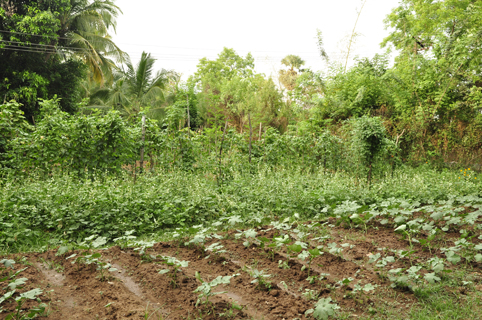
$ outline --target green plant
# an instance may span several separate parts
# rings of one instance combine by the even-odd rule
[[[249,271],[250,275],[255,279],[250,282],[253,283],[257,284],[256,288],[260,290],[270,290],[272,286],[271,283],[265,279],[271,276],[267,274],[265,274],[263,270],[260,271],[256,269],[254,269]]]
[[[336,304],[333,304],[331,298],[322,298],[315,304],[315,308],[314,309],[310,309],[305,312],[305,316],[306,315],[312,314],[315,319],[320,320],[327,320],[330,316],[334,316],[336,310],[341,308]]]
[[[2,305],[5,301],[12,300],[16,301],[15,311],[7,315],[4,319],[13,320],[26,320],[33,319],[38,315],[43,314],[45,311],[46,305],[37,297],[42,294],[42,290],[38,288],[22,293],[15,297],[16,290],[21,289],[28,280],[27,278],[17,278],[17,276],[28,268],[24,268],[12,273],[11,271],[8,276],[0,277],[0,282],[8,281],[8,285],[4,288],[7,292],[0,296],[0,312],[4,311]],[[4,266],[0,271],[3,271],[9,268],[13,269],[15,262],[14,260],[2,259],[0,263]],[[28,300],[36,300],[39,304],[32,308],[24,308],[24,305]]]
[[[305,260],[307,257],[308,259],[308,277],[310,277],[312,261],[317,257],[322,255],[324,253],[317,248],[313,248],[315,249],[309,249],[304,251],[298,255],[299,258],[303,260]]]
[[[206,282],[201,278],[200,273],[196,271],[195,275],[199,282],[201,282],[201,285],[197,287],[194,291],[195,293],[199,292],[198,299],[195,306],[197,306],[201,303],[210,306],[211,302],[208,300],[215,295],[221,294],[226,292],[212,292],[213,289],[219,285],[226,284],[230,284],[230,280],[233,276],[219,276],[210,282]]]
[[[172,280],[171,279],[171,284],[173,288],[177,288],[177,274],[180,272],[181,268],[184,268],[188,266],[189,262],[187,261],[181,261],[173,257],[171,257],[161,256],[162,262],[162,263],[172,267],[173,268],[172,272],[170,269],[165,269],[159,270],[159,274],[164,274],[169,273],[170,276]]]
[[[380,118],[364,116],[354,120],[353,143],[354,149],[362,164],[368,169],[367,179],[369,186],[371,183],[373,165],[377,156],[381,153],[385,145],[387,145],[385,129]]]
[[[131,241],[136,239],[138,237],[131,235],[136,232],[134,231],[136,230],[131,230],[125,232],[124,236],[123,236],[113,239],[114,242],[119,244],[119,246],[123,249],[127,248],[130,242]]]
[[[312,300],[316,300],[318,298],[319,294],[316,290],[306,289],[304,290],[306,291],[301,294],[305,299],[309,301]]]
[[[213,253],[217,258],[217,259],[221,259],[221,258],[220,254],[223,253],[228,252],[224,249],[224,246],[217,242],[216,242],[205,248],[206,253],[207,252],[209,251]],[[211,256],[209,255],[204,258],[207,259]]]

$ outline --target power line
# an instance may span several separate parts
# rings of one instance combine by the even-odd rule
[[[6,45],[7,46],[23,48],[41,49],[57,51],[58,50],[66,50],[79,51],[92,50],[94,49],[88,48],[82,48],[70,47],[60,46],[46,45],[34,43],[28,43],[13,41],[4,40],[0,40],[1,43],[7,43]],[[16,45],[13,45],[7,44],[9,43],[13,43]]]
[[[156,47],[170,49],[175,49],[198,50],[204,50],[213,51],[219,49],[205,48],[181,47],[164,46],[148,44],[137,44],[121,43],[117,43],[129,46]],[[5,30],[0,30],[0,32],[34,36],[38,37],[42,37],[60,39],[71,40],[70,38],[57,36],[59,37],[41,35],[28,33],[16,32]],[[246,51],[256,53],[285,53],[286,51],[257,50],[256,50],[237,50],[240,51]],[[315,58],[319,58],[319,56],[305,56],[302,58]],[[328,53],[329,56],[334,55],[338,53],[333,51]],[[363,51],[363,53],[377,53],[374,51]],[[314,52],[296,52],[299,54],[309,53],[311,54]],[[69,48],[65,50],[76,50],[67,46],[62,48]],[[198,55],[184,55],[187,56],[193,56],[198,57]],[[181,56],[181,54],[173,54],[171,55]],[[85,50],[80,48],[77,50]],[[9,41],[7,40],[0,40],[1,41]],[[279,58],[281,59],[285,57],[284,56]],[[41,43],[37,45],[42,45]],[[47,44],[43,46],[48,46]]]
[[[17,32],[5,30],[0,30],[0,33],[6,33],[24,35],[33,36],[45,38],[58,39],[62,39],[69,40],[71,39],[67,37],[55,36],[41,35],[29,33]]]
[[[30,48],[19,46],[10,46],[8,47],[0,48],[0,51],[3,50],[23,52],[36,53],[48,53],[55,54],[59,51],[47,50],[37,50],[34,48]],[[154,58],[159,61],[165,61],[188,62],[197,62],[201,59],[192,57],[193,58],[179,58],[175,56],[164,56],[150,55]],[[253,58],[259,62],[279,62],[282,58],[262,57],[255,57]],[[344,58],[346,55],[341,55],[330,56],[333,58]],[[320,57],[316,57],[317,60]]]
[[[57,52],[44,51],[32,50],[24,49],[20,49],[4,48],[0,48],[0,52],[2,50],[17,51],[22,52],[39,53],[55,53]]]

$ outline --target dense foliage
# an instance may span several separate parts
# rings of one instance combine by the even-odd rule
[[[196,72],[183,83],[175,71],[162,69],[157,72],[156,60],[146,51],[136,65],[111,41],[108,31],[114,30],[119,9],[112,0],[68,0],[16,2],[0,0],[0,55],[2,59],[0,93],[6,101],[0,102],[0,175],[9,188],[23,188],[31,178],[41,188],[42,180],[63,184],[67,180],[78,190],[80,181],[92,187],[104,181],[121,181],[117,184],[136,194],[144,192],[139,181],[164,185],[146,197],[148,211],[161,209],[153,197],[175,198],[169,185],[158,182],[159,176],[173,178],[172,183],[181,185],[176,176],[212,192],[211,199],[240,202],[250,210],[288,213],[294,206],[308,216],[318,210],[327,197],[313,190],[317,205],[297,199],[285,204],[279,197],[274,211],[268,199],[242,198],[258,180],[278,178],[281,185],[296,182],[302,187],[314,179],[321,185],[340,176],[348,182],[344,187],[377,190],[392,177],[394,184],[410,166],[429,165],[440,170],[471,164],[472,172],[479,169],[482,143],[482,101],[480,59],[480,25],[482,10],[480,1],[403,1],[385,20],[392,31],[383,44],[399,50],[391,67],[389,53],[359,60],[350,69],[329,60],[324,49],[320,30],[317,40],[321,56],[329,65],[327,73],[306,69],[302,57],[287,54],[276,79],[256,73],[253,55],[239,56],[234,49],[224,48],[215,60],[201,59]],[[155,226],[142,226],[148,233],[158,228],[192,224],[211,217],[209,201],[192,202],[189,194],[183,193],[182,207],[203,208],[198,212],[176,211],[177,205],[171,204],[157,213]],[[109,233],[106,226],[125,231],[122,223],[107,216],[95,233]],[[122,206],[130,211],[118,216],[129,221],[128,215],[139,208],[115,200],[108,211]],[[59,217],[38,228],[19,222],[26,229],[56,232],[52,221],[64,221]],[[15,200],[4,199],[3,213],[18,210]],[[244,186],[225,199],[223,193],[239,183]],[[212,206],[219,216],[226,209],[220,202]],[[69,237],[65,220],[59,229]],[[345,194],[337,189],[334,203]],[[247,202],[262,203],[256,210]],[[74,220],[85,215],[80,208]],[[282,175],[299,177],[284,181]],[[9,217],[4,223],[16,224]],[[470,185],[478,186],[473,176]],[[82,203],[81,197],[70,202]],[[469,194],[464,188],[458,193]]]
[[[0,186],[0,207],[3,213],[0,217],[0,248],[13,250],[25,249],[52,241],[69,240],[76,241],[95,234],[111,239],[121,236],[127,231],[135,229],[137,234],[149,235],[168,228],[190,226],[228,217],[237,216],[247,219],[280,218],[291,217],[296,214],[305,220],[327,215],[337,208],[343,213],[354,200],[361,206],[390,201],[394,199],[422,203],[431,203],[465,195],[481,194],[481,186],[472,174],[465,176],[451,172],[438,173],[427,166],[416,169],[404,168],[374,181],[370,190],[350,174],[319,171],[308,174],[301,170],[289,169],[261,170],[254,175],[232,170],[230,182],[219,186],[215,178],[202,173],[173,172],[163,171],[155,175],[141,175],[134,184],[133,176],[125,174],[121,178],[99,174],[81,179],[73,175],[54,176],[46,180],[32,175],[26,179],[12,176],[3,180]]]
[[[110,0],[93,0],[15,1],[4,0],[0,2],[0,58],[3,62],[0,66],[0,96],[6,101],[13,99],[22,104],[22,108],[29,122],[35,122],[34,116],[38,114],[38,99],[51,99],[55,96],[61,98],[60,103],[63,110],[71,113],[76,111],[76,106],[81,98],[81,84],[87,76],[87,70],[89,70],[89,76],[103,82],[115,66],[112,58],[122,62],[124,53],[111,41],[107,32],[109,28],[115,26],[115,18],[119,10]]]

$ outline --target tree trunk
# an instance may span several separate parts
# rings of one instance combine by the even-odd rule
[[[218,172],[219,170],[217,181],[217,182],[219,186],[219,181],[221,178],[222,173],[221,170],[221,164],[222,158],[223,144],[225,137],[226,130],[227,128],[228,122],[226,119],[225,126],[223,131],[223,135],[221,141],[219,157],[219,161]]]
[[[189,97],[190,96],[186,95],[187,99],[187,120],[188,134],[189,138],[191,138],[190,133],[190,126],[191,128],[190,122],[190,118]]]
[[[142,118],[142,144],[140,152],[140,171],[142,174],[143,169],[144,157],[144,151],[145,133],[145,115],[143,115]]]
[[[250,131],[249,140],[249,163],[251,163],[251,159],[252,145],[252,127],[250,115],[250,112],[248,112],[248,118]]]

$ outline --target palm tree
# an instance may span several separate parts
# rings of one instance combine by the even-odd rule
[[[148,116],[156,118],[158,114],[163,112],[163,105],[166,101],[165,92],[168,86],[174,82],[175,84],[179,79],[179,75],[174,72],[163,69],[154,74],[154,64],[156,59],[152,58],[150,54],[143,52],[140,60],[135,67],[132,63],[130,57],[126,58],[125,68],[121,70],[115,70],[113,73],[113,84],[109,87],[104,87],[86,80],[84,87],[85,96],[90,98],[90,106],[86,107],[86,111],[90,109],[108,109],[112,108],[122,110],[126,115],[131,116],[136,114],[142,109],[147,107],[149,111]]]
[[[305,60],[304,62],[299,56],[295,55],[287,55],[286,57],[281,60],[281,63],[286,66],[290,67],[290,71],[294,71],[294,68],[298,69],[298,71],[301,71],[301,66],[305,64]]]
[[[306,63],[298,56],[294,55],[288,55],[280,61],[281,63],[289,68],[289,70],[279,70],[279,79],[285,88],[290,91],[293,90],[296,84],[296,80],[299,74],[297,73],[304,71],[300,68]],[[298,72],[293,69],[297,68]]]
[[[151,112],[160,109],[165,100],[164,91],[169,83],[169,82],[178,80],[179,76],[176,72],[163,69],[154,74],[154,68],[153,67],[156,59],[152,58],[149,53],[143,52],[139,63],[134,67],[129,57],[126,63],[126,68],[123,72],[127,88],[127,94],[130,98],[130,105],[124,109],[130,114],[139,112],[142,107],[151,107]]]
[[[114,4],[114,0],[70,0],[70,9],[61,13],[59,17],[61,23],[61,27],[59,33],[60,39],[59,44],[69,48],[65,54],[77,57],[84,61],[88,66],[90,71],[90,75],[94,80],[102,85],[108,79],[112,79],[112,75],[113,71],[116,67],[114,61],[120,62],[124,62],[126,55],[112,40],[108,32],[111,27],[115,31],[116,23],[116,19],[121,10]]]

